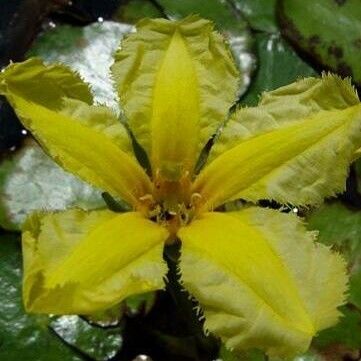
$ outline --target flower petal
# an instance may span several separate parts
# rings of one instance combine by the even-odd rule
[[[125,200],[134,206],[138,204],[139,198],[151,192],[151,184],[149,179],[134,157],[130,155],[131,149],[131,143],[124,128],[111,111],[103,107],[97,107],[87,104],[85,94],[87,87],[78,76],[63,66],[58,65],[47,67],[39,60],[33,59],[26,62],[10,65],[0,76],[0,93],[6,95],[25,127],[31,131],[47,153],[53,157],[56,162],[66,170],[78,176],[87,182]],[[34,88],[32,93],[33,84],[37,84]]]
[[[238,349],[259,348],[271,355],[290,356],[306,350],[316,332],[335,323],[339,315],[336,308],[343,303],[346,282],[345,265],[340,256],[331,252],[327,247],[313,242],[314,234],[306,231],[296,216],[265,209],[250,208],[246,210],[229,214],[215,213],[207,213],[187,227],[181,229],[179,233],[182,243],[180,268],[184,287],[199,301],[205,316],[205,328],[221,337],[228,347]]]
[[[71,210],[64,212],[49,214],[33,214],[25,224],[23,232],[24,280],[23,292],[25,306],[28,312],[62,314],[86,314],[108,308],[131,295],[163,288],[163,278],[168,270],[162,257],[163,244],[167,236],[167,230],[144,218],[138,213],[113,213],[107,210],[86,212],[81,210]]]
[[[333,76],[325,76],[321,79],[306,79],[264,95],[259,107],[240,109],[228,124],[212,152],[209,164],[203,170],[195,183],[194,190],[203,196],[208,208],[214,207],[228,200],[240,198],[252,201],[263,199],[272,199],[282,203],[291,203],[297,205],[320,203],[324,197],[331,196],[344,189],[349,164],[354,157],[354,153],[361,145],[361,106],[356,94],[349,81]]]
[[[124,126],[120,122],[115,114],[110,109],[103,106],[93,106],[91,93],[87,84],[83,82],[79,75],[63,65],[45,65],[39,58],[33,58],[21,63],[14,63],[8,66],[0,75],[0,92],[8,97],[11,103],[13,97],[18,97],[45,107],[52,110],[61,112],[69,116],[73,119],[106,135],[114,140],[122,150],[131,154],[132,150],[132,144]]]
[[[39,58],[32,58],[21,63],[12,63],[0,73],[0,93],[15,93],[20,97],[30,100],[52,109],[61,108],[63,97],[80,100],[88,104],[92,104],[93,98],[88,85],[82,81],[81,77],[65,66],[58,64],[46,66]]]
[[[63,106],[60,112],[79,122],[85,126],[93,129],[98,132],[102,133],[111,139],[120,149],[128,154],[135,159],[131,140],[123,124],[119,120],[116,115],[111,109],[104,106],[96,105],[89,105],[83,102],[73,99],[64,99]]]
[[[221,122],[225,119],[229,108],[235,100],[237,88],[237,71],[232,58],[220,35],[213,30],[213,23],[194,16],[178,21],[170,21],[162,19],[145,19],[138,24],[138,31],[122,42],[122,46],[115,56],[115,63],[112,68],[123,107],[128,118],[130,126],[138,141],[146,150],[150,158],[154,173],[160,171],[166,179],[180,178],[182,172],[192,171],[200,151]]]
[[[150,180],[141,167],[133,158],[119,148],[115,142],[104,134],[94,130],[60,113],[55,112],[25,100],[12,98],[17,114],[26,128],[30,130],[46,152],[61,166],[66,170],[78,176],[87,182],[125,200],[135,207],[139,204],[139,198],[151,192],[152,186]]]

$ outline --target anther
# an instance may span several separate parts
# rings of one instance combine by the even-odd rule
[[[152,195],[151,194],[147,194],[145,195],[140,197],[139,200],[142,202],[152,204],[150,203],[154,203],[154,199]]]
[[[193,193],[191,196],[191,203],[193,206],[197,206],[201,201],[203,197],[202,196],[200,193]]]

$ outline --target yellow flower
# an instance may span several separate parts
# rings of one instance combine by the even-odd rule
[[[180,271],[182,284],[199,302],[205,316],[205,328],[221,337],[229,348],[241,349],[253,347],[261,348],[271,355],[289,356],[306,350],[316,332],[334,324],[340,315],[336,308],[343,303],[347,280],[343,258],[314,241],[315,233],[307,232],[301,221],[294,215],[252,206],[233,212],[219,212],[216,208],[231,200],[241,199],[254,203],[262,199],[271,199],[283,204],[308,206],[320,203],[323,198],[343,190],[349,164],[361,143],[361,104],[349,81],[330,75],[302,80],[263,95],[257,108],[238,108],[226,121],[229,109],[236,100],[238,76],[233,60],[221,37],[210,22],[193,16],[177,22],[157,19],[140,21],[137,32],[127,37],[115,57],[112,73],[127,120],[126,128],[107,107],[93,105],[90,91],[77,75],[60,65],[46,66],[37,58],[11,65],[0,75],[0,92],[7,96],[21,120],[51,157],[67,170],[116,197],[126,201],[133,207],[133,212],[117,213],[105,209],[88,212],[78,209],[55,213],[39,212],[29,217],[23,230],[24,276],[23,296],[26,309],[30,312],[61,314],[87,314],[110,307],[131,295],[163,288],[167,269],[163,256],[163,247],[177,238],[181,241]],[[150,175],[136,161],[128,128],[147,154],[151,167]],[[199,175],[195,170],[202,150],[218,129],[218,136]]]

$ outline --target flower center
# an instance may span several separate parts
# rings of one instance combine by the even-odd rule
[[[148,194],[139,199],[144,207],[143,210],[148,218],[157,223],[167,228],[171,235],[170,240],[174,240],[179,228],[190,223],[196,212],[196,207],[200,200],[201,196],[197,194],[191,194],[191,180],[189,172],[185,172],[178,180],[170,180],[160,176],[160,172],[156,172],[153,181],[154,186],[153,190],[153,194]]]

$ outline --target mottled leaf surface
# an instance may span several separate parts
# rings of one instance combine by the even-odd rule
[[[351,276],[350,281],[349,300],[352,304],[361,309],[361,220],[361,211],[348,208],[339,202],[327,203],[320,208],[311,213],[308,217],[308,229],[315,229],[319,231],[319,241],[340,251],[346,258],[348,262],[348,268]]]
[[[361,344],[361,315],[359,311],[347,307],[343,307],[342,310],[344,316],[340,320],[340,321],[336,326],[323,331],[322,331],[317,339],[315,339],[315,344],[320,350],[324,350],[332,346],[339,345],[343,345],[350,350],[354,350],[355,351],[360,348]]]
[[[337,360],[343,357],[353,357],[358,354],[361,344],[361,277],[361,211],[349,208],[336,201],[331,203],[327,203],[319,209],[315,210],[307,217],[309,229],[315,229],[319,230],[319,241],[333,248],[342,252],[348,263],[348,270],[350,274],[349,297],[349,305],[342,307],[343,316],[337,325],[329,329],[322,331],[314,343],[316,347],[329,357],[325,360]]]
[[[322,67],[326,67],[338,73],[343,76],[352,76],[355,82],[361,85],[361,69],[360,65],[361,49],[361,8],[359,0],[281,0],[279,9],[283,32],[291,41],[294,45],[307,54]]]
[[[94,360],[98,361],[107,360],[114,356],[121,347],[122,343],[121,329],[118,327],[106,329],[92,326],[86,321],[78,316],[75,315],[71,316],[61,316],[51,321],[50,326],[54,332],[62,338],[68,344],[79,349]]]
[[[155,4],[148,0],[133,0],[120,5],[116,13],[114,14],[113,19],[120,22],[133,24],[146,17],[152,18],[163,17],[163,13],[160,10]]]
[[[19,230],[27,215],[36,210],[60,210],[73,207],[79,207],[85,209],[91,209],[105,207],[100,191],[83,182],[76,177],[64,171],[49,158],[35,142],[29,140],[21,149],[8,158],[3,160],[0,164],[0,225],[5,228],[11,230]]]
[[[117,48],[122,37],[132,30],[132,26],[127,24],[122,24],[109,21],[104,21],[80,28],[74,27],[67,25],[60,25],[46,32],[37,39],[28,55],[31,56],[39,56],[48,63],[55,63],[59,62],[67,65],[74,70],[78,71],[85,81],[91,85],[94,96],[96,102],[118,109],[118,101],[110,76],[109,70],[110,66],[113,62],[113,53]]]
[[[252,29],[260,31],[269,32],[267,33],[277,32],[276,9],[276,0],[231,0],[231,2],[243,15],[249,23]]]
[[[311,66],[304,62],[286,42],[281,38],[279,34],[269,34],[261,33],[255,35],[257,51],[258,59],[258,67],[253,80],[247,92],[241,100],[241,104],[250,105],[256,105],[261,94],[265,91],[269,91],[288,84],[302,77],[314,76],[316,73]]]

